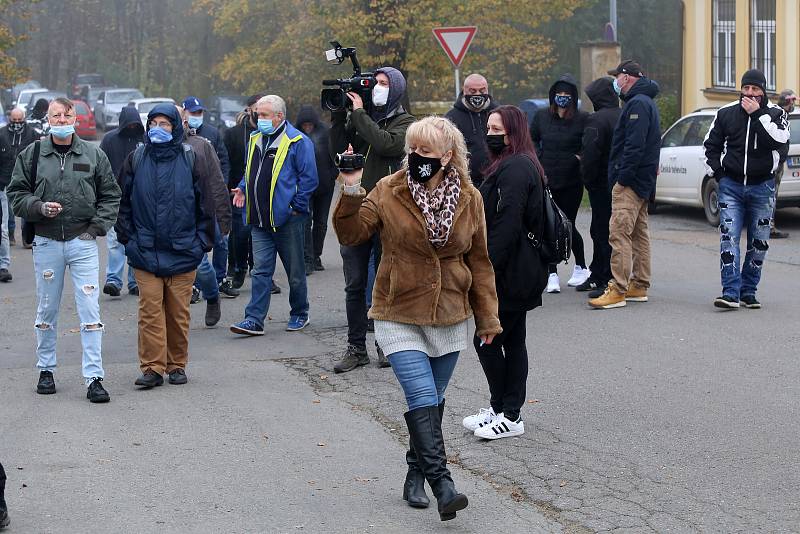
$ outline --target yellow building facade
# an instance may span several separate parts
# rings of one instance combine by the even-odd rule
[[[782,89],[791,89],[800,94],[800,0],[684,0],[684,13],[682,107],[683,114],[705,107],[718,107],[738,98],[741,78],[746,69],[757,68],[766,74],[769,95],[774,99]]]

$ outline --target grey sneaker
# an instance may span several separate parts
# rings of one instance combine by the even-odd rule
[[[361,348],[353,345],[349,345],[342,358],[334,367],[334,372],[338,374],[348,372],[353,370],[360,366],[367,365],[370,361],[366,348]]]

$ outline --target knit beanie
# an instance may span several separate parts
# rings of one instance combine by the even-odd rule
[[[759,87],[766,94],[767,91],[766,86],[766,79],[764,75],[760,70],[756,69],[751,69],[746,71],[742,77],[741,84],[742,87],[746,85],[753,85]]]

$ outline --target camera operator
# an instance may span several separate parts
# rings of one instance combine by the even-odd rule
[[[383,67],[375,71],[376,85],[372,92],[372,104],[368,113],[361,97],[353,92],[346,93],[352,105],[352,111],[332,112],[332,125],[329,133],[331,155],[335,158],[336,154],[344,153],[351,144],[353,152],[365,155],[362,184],[368,194],[380,179],[396,171],[401,167],[404,150],[406,130],[414,122],[414,118],[400,104],[406,89],[406,81],[400,71],[391,67]],[[345,278],[346,308],[348,323],[348,346],[341,361],[334,366],[335,373],[347,372],[370,362],[366,347],[367,319],[366,294],[369,259],[374,247],[378,260],[380,255],[380,242],[376,233],[371,240],[356,246],[341,246]],[[376,343],[379,367],[389,367],[388,360]]]

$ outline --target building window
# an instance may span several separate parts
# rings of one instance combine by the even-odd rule
[[[712,58],[713,68],[713,86],[718,87],[732,88],[736,87],[735,58],[735,0],[714,0],[713,5],[713,54]]]
[[[767,81],[767,89],[774,91],[776,87],[776,65],[775,61],[776,51],[776,0],[752,0],[751,9],[751,66],[763,72]]]

